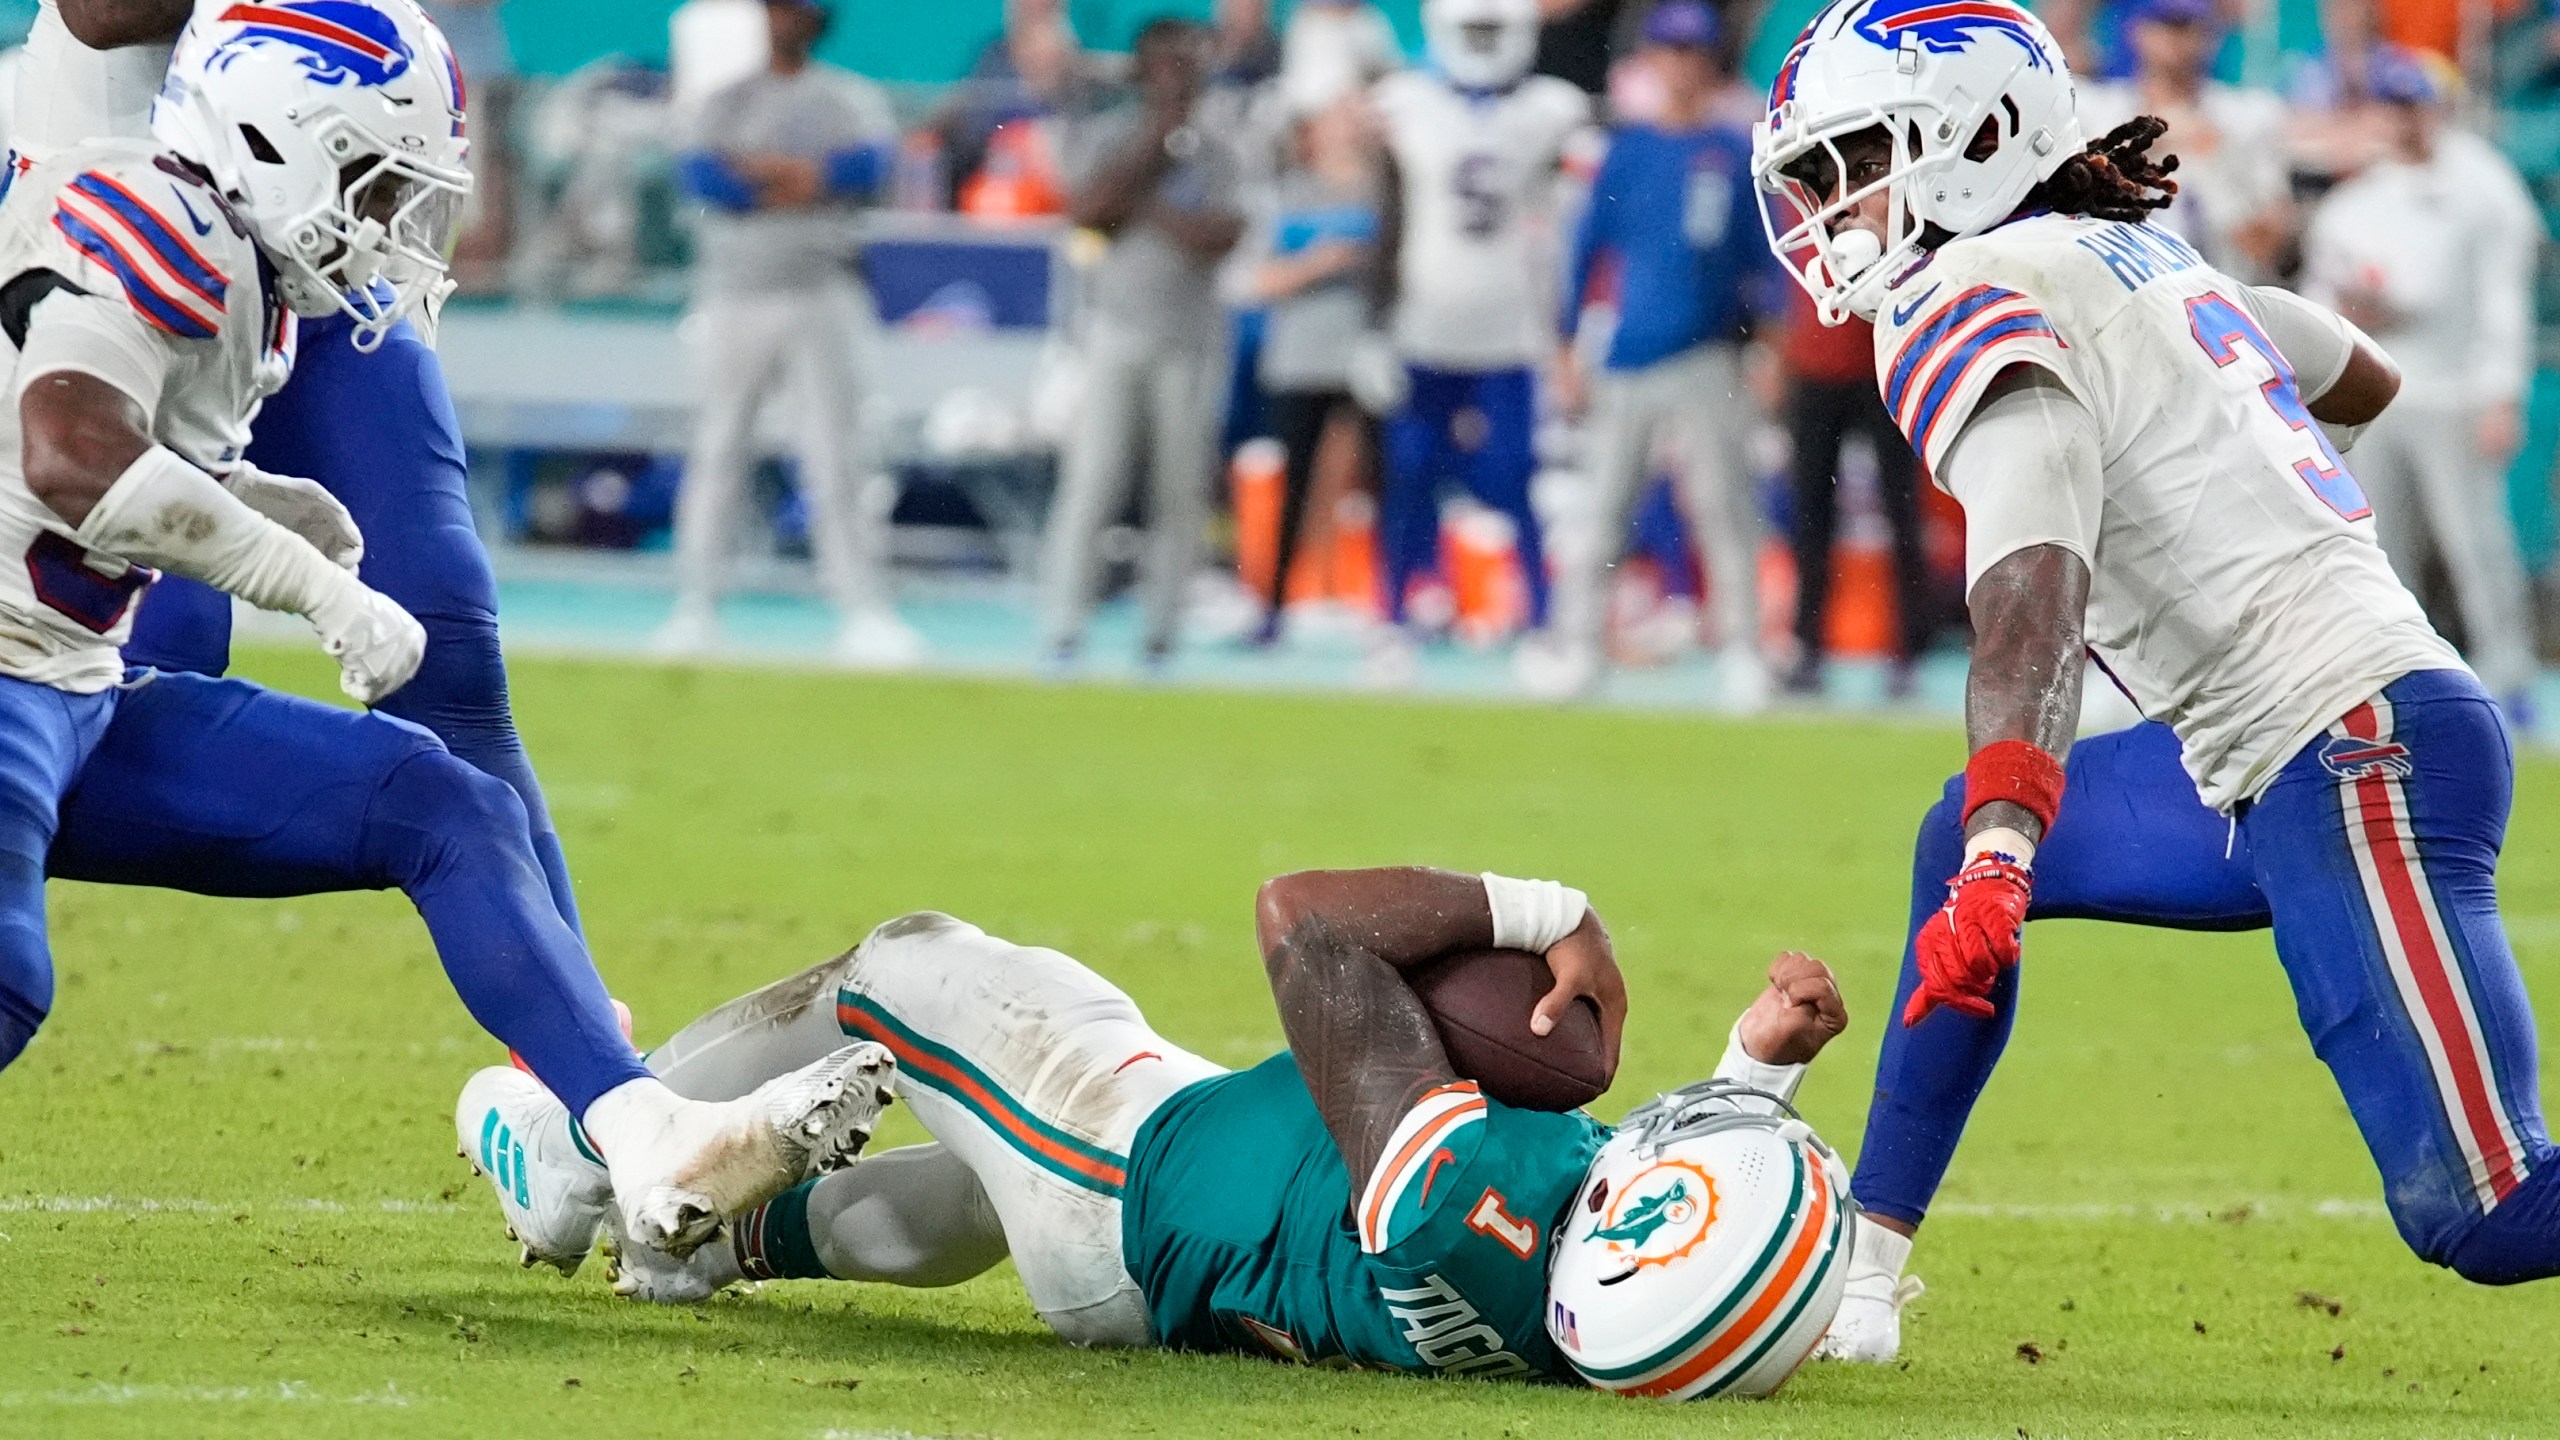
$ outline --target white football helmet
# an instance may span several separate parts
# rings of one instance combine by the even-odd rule
[[[1538,0],[1424,0],[1423,19],[1428,53],[1434,64],[1459,86],[1473,90],[1497,90],[1510,86],[1527,74],[1534,60],[1539,32]]]
[[[1841,1160],[1783,1100],[1734,1082],[1711,1080],[1662,1096],[1631,1113],[1597,1155],[1580,1196],[1555,1243],[1548,1281],[1548,1334],[1568,1362],[1593,1386],[1624,1394],[1676,1399],[1769,1395],[1801,1364],[1833,1320],[1850,1265],[1853,1206]]]
[[[402,317],[422,309],[430,318],[448,290],[447,251],[469,187],[461,74],[441,33],[409,0],[235,0],[201,7],[181,37],[152,116],[158,142],[205,170],[274,265],[284,300],[301,317],[343,314],[355,320],[354,343],[370,351]]]
[[[2031,189],[2084,147],[2071,78],[2059,46],[2039,19],[2005,0],[1839,0],[1807,26],[1783,61],[1754,137],[1754,177],[1778,202],[1762,207],[1772,249],[1814,298],[1825,324],[1838,324],[1850,314],[1872,315],[1882,292],[1922,254],[1928,226],[1960,239],[2007,219]],[[1844,195],[1840,139],[1871,128],[1880,128],[1893,147],[1888,172]],[[1837,223],[1880,189],[1887,191],[1890,214],[1884,239]],[[1981,158],[1967,158],[1988,124],[1993,142]]]

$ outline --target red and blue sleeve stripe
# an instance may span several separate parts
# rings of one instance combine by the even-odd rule
[[[1961,389],[1968,377],[1978,373],[1988,378],[2008,361],[2022,357],[2023,341],[2038,337],[2059,341],[2053,327],[2041,314],[2023,313],[2003,317],[1979,330],[1958,346],[1941,365],[1936,377],[1920,397],[1911,429],[1907,430],[1916,452],[1926,455],[1947,400]]]
[[[2058,347],[2063,343],[2047,317],[2031,302],[2014,292],[1983,285],[1960,295],[1907,344],[1889,373],[1885,396],[1898,425],[1924,460],[1936,462],[1931,446],[1950,401],[1964,392],[1971,378],[1992,376],[2009,361],[2032,357],[2034,346]]]
[[[134,237],[146,244],[168,272],[196,294],[219,308],[226,302],[228,280],[171,223],[122,184],[94,170],[75,178],[67,188],[93,199],[113,212]]]
[[[172,336],[195,341],[215,337],[225,313],[229,281],[164,218],[125,186],[100,172],[85,172],[63,187],[56,197],[54,225],[76,250],[114,275],[130,303],[145,320]]]
[[[1967,320],[1993,305],[2020,298],[2013,292],[1985,283],[1959,293],[1907,339],[1887,375],[1885,395],[1888,408],[1898,416],[1903,412],[1909,384],[1914,376],[1942,342]]]
[[[198,340],[214,338],[217,327],[169,297],[108,237],[78,215],[66,210],[57,210],[54,223],[75,248],[116,275],[132,306],[149,322],[179,338]]]

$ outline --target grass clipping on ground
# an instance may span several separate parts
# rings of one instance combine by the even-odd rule
[[[2048,923],[2031,934],[2024,1017],[1914,1262],[1932,1288],[1911,1311],[1903,1366],[1806,1369],[1772,1402],[1667,1407],[1563,1389],[1309,1371],[1253,1360],[1071,1351],[1047,1337],[1006,1269],[943,1292],[793,1282],[679,1311],[614,1302],[597,1266],[571,1280],[517,1271],[488,1196],[451,1152],[450,1101],[469,1070],[501,1058],[448,992],[417,918],[397,894],[251,904],[60,885],[51,902],[61,988],[54,1023],[0,1085],[0,1434],[38,1436],[1219,1436],[2515,1435],[2546,1433],[2560,1406],[2560,1286],[2480,1290],[2410,1258],[2381,1214],[2371,1164],[2303,1037],[2267,940]],[[1082,958],[1127,988],[1168,1036],[1228,1065],[1257,1061],[1280,1043],[1250,939],[1252,887],[1285,868],[1417,861],[1558,878],[1586,887],[1615,932],[1636,1003],[1623,1074],[1602,1115],[1705,1072],[1775,949],[1806,946],[1840,968],[1855,1021],[1806,1086],[1809,1117],[1853,1155],[1901,941],[1912,828],[1961,750],[1953,732],[722,672],[557,662],[521,666],[516,691],[605,973],[654,1041],[709,1005],[841,950],[885,916],[929,906]],[[2529,985],[2560,1005],[2560,767],[2527,763],[2505,872],[2506,909]],[[299,652],[253,653],[254,670],[319,694],[327,674]],[[901,1115],[881,1143],[917,1138]]]

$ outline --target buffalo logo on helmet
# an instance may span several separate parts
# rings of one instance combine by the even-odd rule
[[[1717,1218],[1719,1194],[1715,1180],[1706,1170],[1688,1161],[1665,1159],[1638,1173],[1611,1197],[1601,1222],[1584,1236],[1585,1243],[1598,1243],[1629,1264],[1628,1274],[1647,1266],[1667,1264],[1691,1252],[1705,1238]]]
[[[1874,0],[1852,26],[1858,34],[1886,50],[1898,50],[1909,42],[1934,53],[1954,53],[1967,49],[1983,33],[2002,34],[2014,39],[2026,53],[2031,68],[2051,68],[2052,62],[2025,12],[2001,0]]]
[[[408,71],[414,57],[395,20],[378,8],[351,0],[274,0],[274,4],[247,0],[224,7],[217,22],[238,27],[217,42],[207,64],[219,68],[241,54],[264,45],[281,44],[302,51],[301,65],[318,83],[380,86]]]
[[[1795,96],[1797,78],[1802,60],[1815,41],[1814,26],[1808,26],[1784,57],[1772,84],[1768,108],[1773,115]]]

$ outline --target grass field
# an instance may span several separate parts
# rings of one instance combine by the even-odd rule
[[[519,1273],[481,1186],[452,1155],[449,1103],[466,1073],[499,1057],[447,991],[416,918],[396,894],[256,904],[62,886],[52,902],[62,992],[52,1027],[0,1084],[0,1436],[1092,1436],[1646,1436],[2550,1435],[2560,1414],[2560,1285],[2485,1292],[2410,1259],[2381,1214],[2372,1169],[2302,1037],[2264,937],[2189,937],[2063,924],[2038,927],[2021,1029],[1915,1259],[1933,1289],[1913,1309],[1900,1369],[1809,1368],[1770,1403],[1663,1408],[1566,1390],[1299,1371],[1260,1361],[1072,1352],[1047,1339],[1006,1270],[946,1292],[785,1283],[688,1311],[614,1303],[600,1277]],[[1586,886],[1616,932],[1636,1004],[1624,1071],[1602,1114],[1709,1069],[1768,952],[1800,944],[1840,968],[1856,1020],[1806,1086],[1810,1117],[1853,1151],[1897,952],[1912,823],[1961,749],[1954,731],[919,682],[550,662],[519,666],[517,700],[567,840],[602,967],[653,1041],[711,1003],[840,950],[889,913],[933,906],[1080,956],[1127,987],[1169,1036],[1229,1064],[1269,1054],[1279,1032],[1251,950],[1250,895],[1260,877],[1291,867],[1418,861],[1555,876]],[[2531,985],[2560,1008],[2560,764],[2528,761],[2505,873],[2506,912]],[[251,672],[309,689],[325,676],[301,653],[255,652]]]

